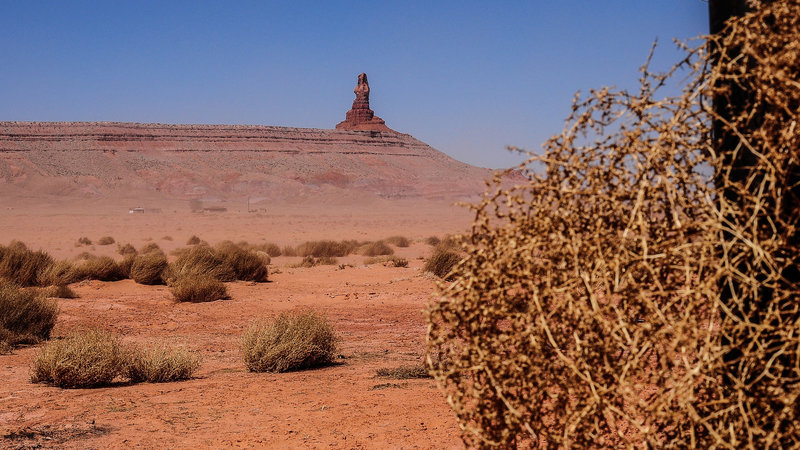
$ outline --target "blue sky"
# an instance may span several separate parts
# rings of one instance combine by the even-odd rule
[[[382,1],[368,2],[322,1],[80,1],[0,0],[0,120],[45,121],[122,121],[173,123],[248,124],[332,128],[351,106],[357,73],[369,74],[372,108],[392,129],[411,134],[462,161],[486,167],[509,167],[521,158],[504,150],[508,144],[537,150],[547,137],[561,130],[574,92],[604,85],[631,88],[654,40],[659,39],[656,64],[664,67],[679,58],[671,39],[693,37],[707,32],[707,3],[700,0],[506,1]]]

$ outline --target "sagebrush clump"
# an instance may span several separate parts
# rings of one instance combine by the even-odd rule
[[[283,313],[275,319],[256,321],[247,328],[242,336],[241,347],[246,367],[253,372],[282,372],[310,368],[330,364],[334,361],[338,339],[332,326],[324,316],[314,312],[303,312],[295,314]]]

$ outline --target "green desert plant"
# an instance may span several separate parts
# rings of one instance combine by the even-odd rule
[[[41,340],[49,338],[51,331],[55,324],[58,314],[58,307],[56,301],[47,299],[44,295],[27,289],[23,289],[12,283],[0,283],[0,341],[4,341],[8,346],[23,343],[35,343]]]
[[[164,284],[163,275],[168,266],[166,256],[160,252],[150,252],[148,253],[141,253],[134,258],[131,264],[130,271],[130,276],[136,283],[148,285]]]
[[[228,298],[227,288],[222,282],[210,275],[188,275],[178,278],[172,282],[170,289],[176,302],[190,302],[194,303],[214,301]]]
[[[98,245],[110,245],[115,243],[116,242],[114,238],[110,236],[104,236],[100,238],[97,240]]]
[[[95,329],[74,332],[62,340],[50,341],[43,347],[35,358],[31,378],[33,382],[49,383],[62,388],[84,388],[101,386],[110,384],[115,378],[123,374],[126,367],[125,352],[117,336],[106,331]]]
[[[440,245],[435,248],[431,256],[426,261],[423,267],[423,272],[430,272],[440,278],[443,278],[449,280],[453,278],[451,271],[462,258],[462,255],[458,252],[446,246]]]
[[[124,373],[133,383],[144,382],[157,383],[184,380],[190,379],[200,366],[202,358],[197,354],[189,351],[184,347],[172,348],[161,345],[144,348],[137,348],[130,350]]]
[[[309,311],[296,314],[283,313],[273,320],[267,321],[263,320],[254,322],[247,328],[242,337],[242,351],[247,369],[253,372],[283,372],[308,368],[331,364],[335,355],[338,339],[333,328],[325,317],[314,312]]]

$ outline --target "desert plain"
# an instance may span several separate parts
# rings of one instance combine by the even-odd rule
[[[59,314],[51,340],[81,329],[101,328],[120,335],[122,342],[181,346],[201,356],[202,364],[189,381],[132,384],[123,380],[92,389],[66,389],[31,381],[32,364],[42,345],[24,345],[0,357],[0,448],[455,448],[463,446],[454,414],[432,378],[403,379],[378,376],[377,370],[421,365],[425,356],[425,306],[435,298],[437,278],[421,269],[434,248],[425,239],[468,231],[472,213],[456,202],[476,201],[489,171],[459,163],[404,134],[344,131],[327,132],[348,139],[364,139],[361,143],[322,144],[313,157],[299,151],[270,153],[269,145],[248,142],[249,148],[179,149],[175,142],[143,149],[122,147],[108,132],[59,149],[58,137],[35,137],[26,145],[14,131],[20,123],[6,123],[0,166],[0,244],[18,240],[34,250],[43,250],[58,260],[73,260],[86,253],[119,259],[118,246],[129,243],[137,248],[154,243],[171,257],[194,235],[212,245],[224,240],[291,247],[314,239],[374,241],[400,235],[410,239],[409,247],[393,246],[394,256],[408,261],[407,268],[353,254],[338,258],[335,264],[299,268],[300,256],[271,257],[268,282],[226,282],[230,299],[203,303],[177,303],[166,285],[146,286],[129,279],[110,282],[87,280],[70,285],[79,298],[58,300]],[[240,344],[242,332],[253,320],[311,309],[327,317],[340,338],[334,365],[282,373],[251,373],[244,364]],[[231,158],[275,169],[236,171]],[[102,236],[114,237],[114,244],[98,245]],[[352,152],[354,146],[373,146],[366,152]],[[80,237],[88,237],[92,245],[78,244]]]

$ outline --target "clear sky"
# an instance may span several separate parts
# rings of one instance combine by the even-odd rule
[[[202,1],[109,1],[0,0],[0,120],[39,121],[113,121],[220,124],[256,124],[333,129],[351,106],[357,74],[365,71],[370,79],[372,108],[392,129],[412,135],[462,161],[485,167],[509,167],[521,158],[504,150],[508,144],[538,150],[546,138],[562,129],[574,92],[604,85],[633,87],[653,41],[658,38],[657,63],[664,66],[679,58],[671,39],[693,37],[707,32],[707,3],[700,0],[400,1]]]

